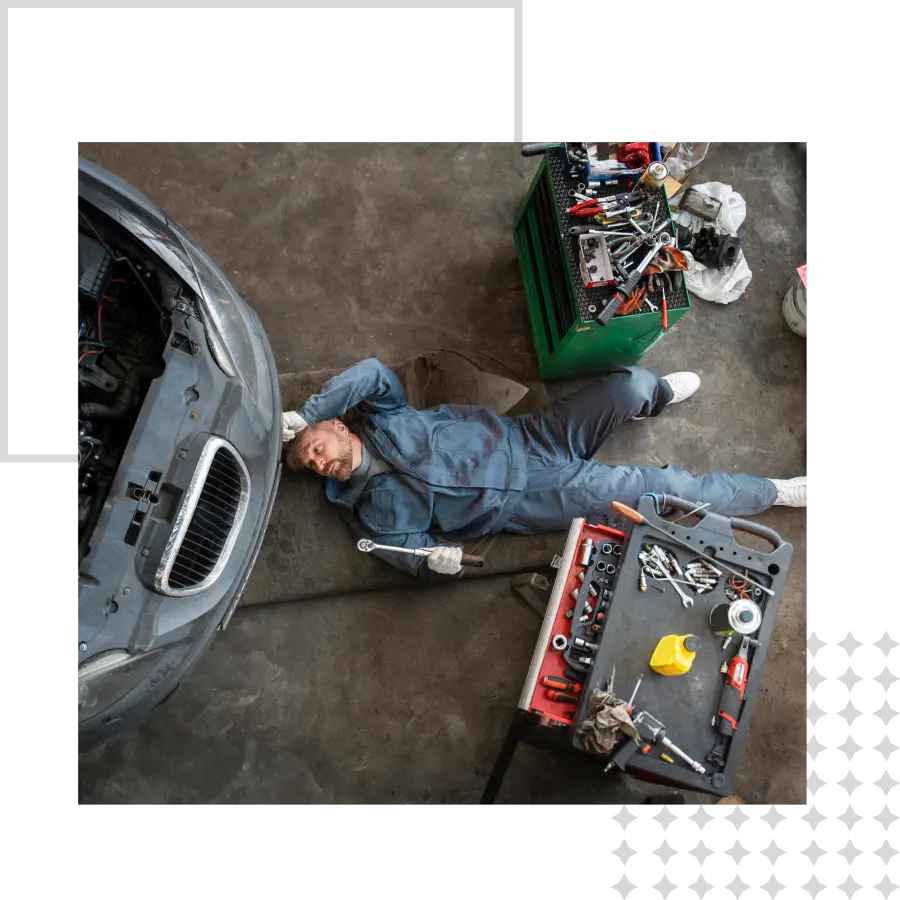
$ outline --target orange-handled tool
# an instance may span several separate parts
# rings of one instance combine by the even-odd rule
[[[573,695],[563,691],[547,690],[546,695],[551,701],[575,704],[579,704],[579,700]]]
[[[581,693],[582,685],[553,676],[544,676],[541,683],[546,687],[574,694]]]
[[[649,524],[644,516],[634,509],[618,501],[614,501],[610,504],[615,511],[637,524]]]
[[[751,584],[759,588],[771,596],[775,596],[775,591],[750,579],[744,573],[733,568],[723,561],[707,555],[690,544],[676,537],[660,527],[650,522],[638,511],[618,501],[613,501],[611,505],[613,510],[636,524],[643,524],[665,536],[667,540],[672,541],[690,550],[694,554],[724,568],[733,573],[745,578]]]

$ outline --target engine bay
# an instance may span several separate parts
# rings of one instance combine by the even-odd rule
[[[90,550],[90,539],[152,381],[162,375],[165,368],[163,356],[171,329],[171,316],[162,303],[162,292],[172,281],[170,276],[117,239],[112,227],[80,209],[79,215],[78,356],[78,472],[79,562]]]

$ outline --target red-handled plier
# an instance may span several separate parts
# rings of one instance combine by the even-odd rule
[[[610,203],[604,198],[594,198],[577,203],[567,211],[571,215],[582,217],[602,215],[616,207],[617,203]]]

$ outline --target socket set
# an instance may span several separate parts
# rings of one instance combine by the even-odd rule
[[[578,561],[579,570],[576,576],[580,585],[571,591],[568,598],[571,604],[565,613],[570,622],[570,633],[565,648],[561,651],[570,667],[578,672],[588,673],[601,640],[613,593],[613,587],[622,557],[623,545],[620,541],[595,541],[587,537],[579,548]]]
[[[540,716],[540,725],[548,727],[571,726],[589,664],[600,644],[610,602],[612,585],[617,576],[626,534],[622,531],[600,525],[590,525],[580,518],[572,521],[564,551],[558,562],[558,571],[520,699],[519,709]]]

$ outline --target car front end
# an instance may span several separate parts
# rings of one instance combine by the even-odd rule
[[[82,751],[138,724],[181,683],[230,618],[241,596],[264,535],[280,476],[280,398],[274,358],[258,318],[196,242],[148,199],[100,167],[79,160],[79,743]]]

